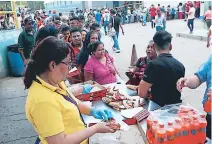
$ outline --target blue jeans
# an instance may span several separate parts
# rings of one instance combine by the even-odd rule
[[[137,22],[140,22],[141,20],[141,16],[138,15],[137,18]]]
[[[113,47],[117,50],[120,50],[118,39],[119,35],[119,32],[116,32],[116,36],[115,34],[112,38],[114,42],[114,43]]]
[[[192,31],[193,33],[194,23],[194,19],[188,19],[187,25],[189,28],[191,33]]]
[[[109,21],[104,21],[104,27],[105,35],[107,35],[109,23]]]
[[[146,15],[143,15],[143,24],[146,25]]]
[[[105,35],[107,35],[108,31],[109,21],[104,21],[104,27]]]
[[[128,23],[132,22],[131,21],[131,16],[128,16]]]
[[[126,16],[123,16],[122,19],[122,24],[125,24],[126,18]]]

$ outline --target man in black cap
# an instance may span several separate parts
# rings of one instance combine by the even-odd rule
[[[27,64],[30,57],[31,52],[35,44],[35,39],[33,31],[33,20],[30,18],[28,17],[24,19],[24,29],[20,34],[18,40],[19,47],[19,51],[23,59],[24,63],[25,66]]]

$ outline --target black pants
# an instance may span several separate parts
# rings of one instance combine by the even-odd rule
[[[211,139],[211,118],[212,116],[208,114],[206,116],[207,123],[206,132],[206,136]]]
[[[155,19],[155,17],[151,16],[151,24],[152,28],[155,28],[155,22],[154,24],[153,19]]]
[[[191,33],[192,31],[193,33],[194,25],[194,19],[188,19],[187,25],[189,28]]]

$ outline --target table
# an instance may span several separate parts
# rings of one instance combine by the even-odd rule
[[[93,135],[95,136],[90,137],[89,142],[93,144],[97,143],[106,144],[110,143],[115,144],[129,144],[127,143],[140,144],[147,143],[147,140],[145,134],[146,127],[145,129],[145,124],[142,120],[143,123],[142,128],[139,123],[136,125],[131,125],[129,131],[117,131],[116,133],[98,134]],[[114,83],[106,85],[104,86],[106,87],[110,86],[112,88],[115,86],[116,89],[120,89],[118,90],[123,94],[130,96],[137,96],[137,91],[134,91],[127,88],[125,83],[123,81],[119,81],[119,85],[118,83]],[[106,109],[104,108],[111,110],[116,120],[123,120],[124,118],[119,112],[113,109],[106,104],[100,100],[98,101],[96,101],[92,102],[92,106],[97,107],[95,108]],[[159,107],[159,106],[152,102],[146,99],[142,99],[142,102],[145,104],[144,107],[145,108],[149,110],[153,110]],[[83,118],[86,124],[93,122],[94,119],[91,117],[84,115],[83,114]]]

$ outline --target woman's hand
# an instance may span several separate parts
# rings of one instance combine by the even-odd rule
[[[93,107],[92,107],[90,112],[90,116],[91,114],[94,118],[99,119],[103,119],[107,121],[109,121],[107,120],[113,118],[112,112],[111,111],[106,109],[104,110],[100,109],[96,109]]]
[[[105,122],[100,122],[102,123],[98,123],[94,125],[96,133],[114,133],[115,131],[108,126],[107,125]]]

